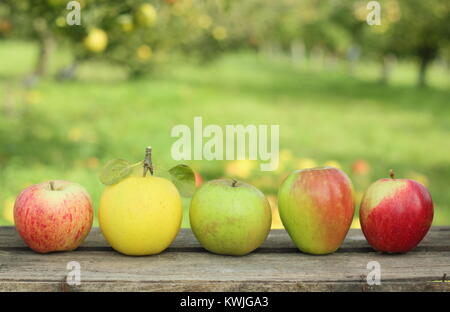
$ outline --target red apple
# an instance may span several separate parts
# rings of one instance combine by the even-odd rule
[[[407,252],[415,248],[427,233],[432,223],[433,217],[433,204],[431,196],[426,187],[413,180],[405,179],[395,179],[391,170],[391,179],[381,179],[372,184],[365,193],[362,200],[360,210],[360,221],[363,232],[369,244],[375,249],[379,251],[393,253],[402,253]]]
[[[60,180],[56,180],[30,186],[21,192],[16,200],[14,208],[14,219],[17,231],[28,246],[35,251],[41,253],[46,253],[54,251],[66,251],[76,249],[83,241],[88,234],[91,228],[93,220],[93,211],[91,198],[86,190],[80,184]]]

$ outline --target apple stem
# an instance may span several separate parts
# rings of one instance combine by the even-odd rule
[[[153,170],[152,159],[152,147],[148,146],[150,147],[147,147],[145,153],[145,157],[143,167],[143,176],[144,178],[149,170],[152,176],[154,172]]]
[[[53,192],[55,190],[54,181],[51,181],[49,182],[50,188]]]
[[[232,179],[232,185],[230,186],[235,187],[236,187],[236,185],[238,181],[234,179]]]
[[[391,179],[394,179],[395,173],[394,175],[394,170],[392,169],[391,168],[389,174]]]

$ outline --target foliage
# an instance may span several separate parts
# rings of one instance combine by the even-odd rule
[[[0,68],[0,99],[9,99],[17,105],[9,107],[5,101],[0,102],[0,208],[8,207],[21,189],[32,184],[55,178],[75,181],[85,186],[92,195],[96,208],[103,186],[97,178],[102,166],[111,158],[142,159],[143,147],[152,145],[154,162],[169,168],[175,165],[169,153],[175,138],[170,138],[171,129],[178,124],[192,125],[194,116],[202,116],[205,124],[216,124],[222,126],[229,124],[280,124],[281,165],[277,172],[261,173],[254,164],[216,161],[192,161],[187,163],[202,175],[204,181],[225,176],[233,176],[256,185],[269,195],[274,195],[287,172],[301,167],[336,163],[351,176],[360,195],[369,182],[388,175],[389,168],[395,168],[397,177],[407,177],[422,181],[428,185],[436,205],[436,224],[449,224],[450,194],[447,189],[450,176],[449,121],[450,116],[448,78],[442,68],[433,67],[430,83],[432,87],[425,89],[414,88],[409,64],[399,64],[390,87],[371,81],[377,67],[365,64],[356,77],[349,76],[342,68],[332,73],[318,71],[313,67],[294,68],[288,58],[273,59],[253,54],[228,55],[219,61],[203,66],[179,63],[155,77],[129,81],[120,76],[115,76],[115,68],[96,63],[90,63],[80,67],[80,80],[69,83],[59,83],[46,78],[33,90],[18,91],[9,83],[25,71],[34,52],[32,44],[9,42],[0,45],[0,59],[10,60]],[[370,165],[371,171],[358,178],[353,172],[353,163],[361,158]],[[101,70],[106,78],[98,79]]]
[[[399,58],[416,57],[421,66],[420,83],[425,84],[425,73],[429,63],[439,55],[448,58],[450,32],[450,3],[446,0],[380,0],[382,12],[380,26],[369,26],[366,22],[368,12],[366,0],[340,0],[334,1],[304,0],[248,0],[244,1],[230,0],[205,1],[201,0],[128,0],[111,2],[107,0],[81,0],[82,23],[79,27],[66,25],[67,0],[45,0],[37,2],[32,0],[5,0],[0,6],[0,36],[32,39],[38,41],[42,47],[40,55],[48,55],[45,38],[52,37],[62,46],[68,46],[72,52],[75,65],[88,59],[100,59],[127,67],[132,77],[153,71],[171,59],[183,56],[194,57],[202,62],[214,59],[221,53],[234,50],[251,49],[280,53],[289,53],[296,47],[304,49],[306,54],[324,53],[344,59],[352,48],[361,47],[365,58],[381,59],[392,52]]]

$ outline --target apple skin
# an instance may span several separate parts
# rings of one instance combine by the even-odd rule
[[[202,246],[209,251],[216,254],[240,256],[250,253],[261,245],[269,234],[271,226],[271,210],[270,205],[264,194],[252,185],[242,182],[229,179],[217,179],[203,184],[195,193],[192,199],[189,213],[192,231]]]
[[[405,253],[415,248],[426,235],[432,223],[434,212],[432,198],[426,187],[413,180],[405,179],[380,179],[371,185],[366,192],[363,197],[360,208],[360,221],[362,230],[368,242],[375,250],[390,253]]]
[[[284,226],[293,241],[299,250],[306,253],[319,255],[332,253],[340,247],[351,225],[354,213],[353,185],[347,175],[342,171],[333,167],[320,167],[295,171],[288,176],[279,189],[278,200],[279,213]]]
[[[14,219],[16,228],[19,234],[27,245],[33,250],[39,253],[47,253],[55,251],[67,251],[76,249],[83,241],[90,231],[93,220],[93,214],[92,201],[87,191],[80,184],[59,180],[51,181],[54,189],[52,190],[49,182],[33,185],[27,188],[20,193],[15,202],[14,209]]]

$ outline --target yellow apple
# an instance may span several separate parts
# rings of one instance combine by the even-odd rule
[[[148,3],[143,3],[145,4],[140,5],[135,14],[135,16],[137,23],[141,26],[151,26],[155,24],[157,20],[157,12],[155,8],[152,4]]]
[[[227,29],[225,27],[221,26],[218,26],[213,28],[212,33],[213,38],[218,41],[221,41],[226,39],[228,35]]]
[[[136,51],[136,54],[139,60],[144,62],[149,60],[152,56],[153,53],[151,47],[150,47],[147,45],[140,45]]]
[[[310,158],[301,158],[297,160],[295,164],[296,168],[296,169],[300,170],[317,167],[317,165],[316,161]]]
[[[88,34],[86,38],[85,36],[84,43],[85,47],[89,50],[95,53],[99,53],[102,52],[106,49],[108,42],[108,37],[107,33],[103,30],[98,28],[93,28]]]
[[[256,161],[246,159],[244,160],[237,160],[231,161],[226,163],[225,168],[225,173],[227,176],[231,176],[241,178],[248,178],[256,167],[257,164]]]
[[[180,229],[182,220],[182,204],[179,192],[173,183],[165,178],[158,177],[153,176],[130,176],[115,184],[107,185],[100,199],[99,216],[99,222],[102,233],[106,239],[115,250],[127,255],[146,255],[157,254],[163,251],[172,243]]]
[[[334,160],[329,160],[324,163],[324,166],[333,167],[340,169],[342,169],[342,167],[339,162],[338,162]]]
[[[14,215],[13,215],[15,199],[11,197],[8,197],[4,202],[3,206],[3,210],[2,215],[3,219],[7,221],[11,224],[14,224]]]
[[[279,214],[278,208],[277,197],[273,195],[268,195],[267,198],[270,204],[272,215],[272,220],[271,229],[282,229],[284,228]]]

